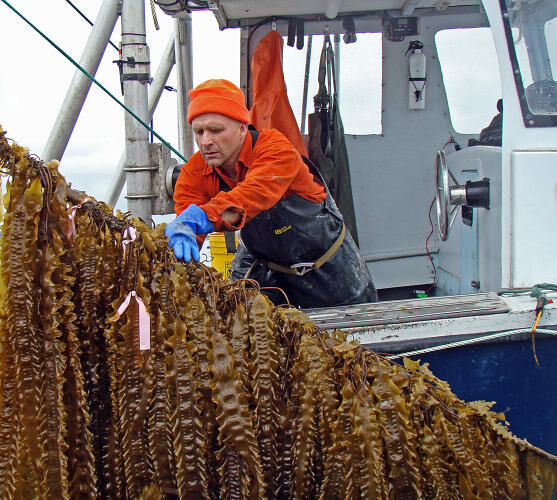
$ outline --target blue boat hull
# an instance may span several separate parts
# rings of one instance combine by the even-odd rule
[[[494,410],[504,412],[510,424],[510,429],[517,437],[526,439],[532,444],[552,454],[557,455],[557,338],[536,339],[536,351],[540,366],[535,363],[531,340],[507,341],[498,343],[478,344],[420,355],[413,358],[430,363],[430,368],[437,377],[448,382],[456,395],[466,401],[483,400],[496,402]]]

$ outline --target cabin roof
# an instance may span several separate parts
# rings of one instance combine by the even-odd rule
[[[324,15],[328,3],[338,5],[338,15],[344,15],[374,11],[397,10],[404,16],[412,15],[415,9],[430,8],[441,10],[454,6],[471,6],[479,4],[481,0],[343,0],[256,0],[222,0],[213,3],[220,6],[220,12],[227,20],[238,19],[265,18],[275,16],[291,16]]]

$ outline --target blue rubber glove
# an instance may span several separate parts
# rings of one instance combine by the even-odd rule
[[[192,204],[173,221],[166,226],[165,234],[169,239],[169,247],[173,249],[177,259],[190,262],[192,258],[196,261],[200,260],[199,248],[196,239],[196,234],[206,234],[213,231],[213,225],[209,220],[204,211],[194,204]]]

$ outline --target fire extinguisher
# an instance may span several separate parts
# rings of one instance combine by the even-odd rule
[[[410,53],[409,60],[409,92],[408,96],[410,109],[425,109],[425,95],[426,73],[426,56],[422,51],[423,47],[423,43],[417,40],[415,40],[410,42],[405,55]]]

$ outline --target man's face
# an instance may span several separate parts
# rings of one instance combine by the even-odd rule
[[[233,172],[247,132],[247,125],[226,116],[214,113],[208,113],[195,117],[192,121],[192,127],[196,143],[202,156],[209,165],[213,167],[218,167]]]

